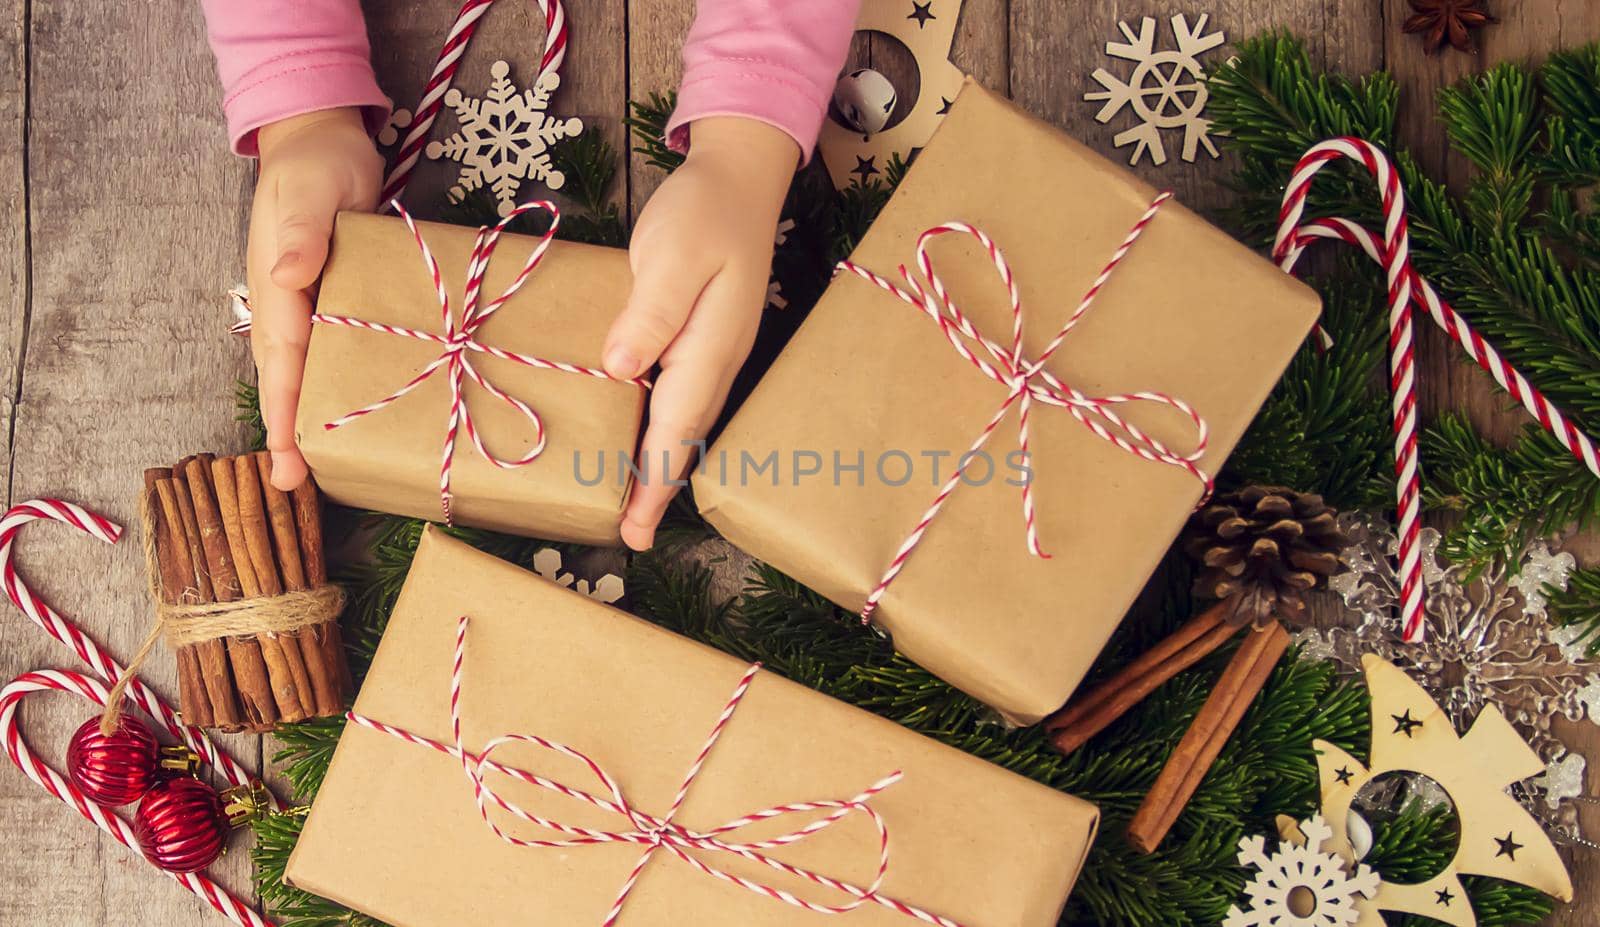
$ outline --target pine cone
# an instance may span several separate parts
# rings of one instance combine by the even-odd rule
[[[1324,583],[1339,566],[1339,552],[1350,543],[1338,526],[1336,514],[1319,495],[1303,494],[1281,487],[1250,486],[1235,492],[1219,495],[1190,519],[1184,551],[1204,567],[1193,588],[1198,596],[1234,601],[1228,620],[1235,625],[1253,624],[1260,629],[1276,618],[1296,623],[1305,617],[1304,593]]]

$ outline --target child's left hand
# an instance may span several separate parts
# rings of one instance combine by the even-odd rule
[[[692,123],[692,146],[684,163],[668,177],[645,206],[629,244],[635,284],[628,305],[614,323],[604,344],[603,363],[608,374],[622,379],[639,376],[660,360],[639,460],[649,475],[635,486],[621,524],[622,539],[634,550],[648,549],[676,488],[668,479],[681,479],[692,462],[696,442],[703,439],[719,414],[736,374],[751,350],[766,297],[776,230],[781,206],[798,161],[798,146],[788,134],[763,122],[739,117],[708,117]]]

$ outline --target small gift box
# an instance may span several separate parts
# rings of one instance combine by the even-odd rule
[[[628,488],[627,467],[609,467],[597,476],[595,460],[614,461],[635,451],[647,384],[612,380],[599,368],[603,337],[628,298],[631,276],[625,251],[443,224],[348,213],[339,215],[317,303],[297,419],[299,446],[326,494],[340,504],[527,535],[595,544],[615,543]]]
[[[429,529],[422,544],[287,870],[291,883],[400,927],[649,924],[712,927],[828,924],[825,912],[852,909],[842,920],[858,927],[931,924],[953,927],[1048,927],[1054,925],[1094,835],[1098,812],[1083,802],[564,589]]]
[[[969,81],[940,128],[803,326],[712,448],[693,480],[700,510],[730,541],[886,629],[905,655],[1018,722],[1032,723],[1062,704],[1085,674],[1315,321],[1319,304],[1313,291],[1118,167]]]

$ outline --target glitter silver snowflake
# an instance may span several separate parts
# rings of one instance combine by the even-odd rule
[[[1347,608],[1342,620],[1331,627],[1297,632],[1303,658],[1334,661],[1344,673],[1359,674],[1362,654],[1373,653],[1396,664],[1419,682],[1463,730],[1488,705],[1496,706],[1549,765],[1545,775],[1516,786],[1519,800],[1558,834],[1576,839],[1576,814],[1569,801],[1579,796],[1585,757],[1568,749],[1550,727],[1555,716],[1600,723],[1600,663],[1589,658],[1569,630],[1552,627],[1546,615],[1546,587],[1564,589],[1576,562],[1570,554],[1552,551],[1545,541],[1530,542],[1519,559],[1495,561],[1473,577],[1463,567],[1439,562],[1439,532],[1424,528],[1421,539],[1428,628],[1425,640],[1415,644],[1401,641],[1398,613],[1399,585],[1394,563],[1398,543],[1386,522],[1368,514],[1345,514],[1340,522],[1353,542],[1340,557],[1345,568],[1328,583]]]
[[[491,66],[492,82],[483,99],[471,98],[452,88],[443,101],[455,111],[461,127],[452,137],[427,144],[425,151],[429,158],[448,158],[463,164],[456,185],[448,191],[451,202],[459,202],[470,192],[487,184],[494,195],[500,215],[507,215],[514,207],[517,192],[523,180],[543,181],[552,191],[562,188],[566,177],[552,165],[550,149],[559,139],[576,136],[584,129],[580,118],[553,118],[546,111],[561,78],[554,71],[541,72],[532,88],[519,92],[509,78],[509,64],[499,60]]]

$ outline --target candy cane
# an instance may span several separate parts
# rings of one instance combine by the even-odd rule
[[[0,690],[0,737],[10,758],[31,780],[138,855],[144,856],[131,825],[124,819],[90,801],[66,778],[37,757],[22,738],[16,711],[22,699],[33,693],[55,691],[73,693],[103,707],[109,699],[109,689],[102,681],[74,672],[50,670],[25,673]],[[274,927],[271,921],[201,873],[166,873],[164,873],[204,900],[240,927]],[[88,516],[97,536],[99,529],[110,528],[113,540],[117,526],[73,506],[77,513]],[[6,575],[9,590],[13,574],[7,559]]]
[[[385,180],[379,202],[388,204],[402,196],[421,154],[432,126],[442,106],[444,96],[450,87],[462,56],[479,22],[495,0],[465,0],[448,34],[433,71],[415,108],[415,116],[396,153],[394,165]],[[561,0],[535,0],[545,17],[546,34],[539,73],[558,72],[564,59],[569,38],[567,19]]]
[[[46,498],[22,503],[11,508],[0,520],[0,579],[9,598],[26,616],[55,639],[71,648],[98,678],[112,685],[122,674],[124,668],[108,651],[48,604],[23,581],[15,566],[15,539],[24,526],[40,519],[63,522],[103,542],[114,543],[121,537],[122,527],[104,517],[67,501]],[[184,724],[177,712],[137,677],[131,678],[126,693],[137,706],[201,757],[202,761],[220,770],[231,785],[246,785],[255,780],[248,771],[213,744],[202,730]]]
[[[1383,151],[1363,139],[1346,137],[1325,141],[1311,148],[1297,164],[1284,195],[1273,255],[1285,272],[1291,272],[1308,244],[1317,239],[1334,238],[1359,246],[1386,269],[1390,309],[1390,373],[1396,452],[1402,632],[1407,642],[1421,641],[1425,634],[1424,590],[1420,545],[1420,488],[1418,464],[1413,322],[1413,307],[1419,303],[1436,323],[1598,478],[1600,467],[1593,441],[1504,359],[1418,273],[1411,262],[1404,192],[1398,174]],[[1383,237],[1347,219],[1319,219],[1301,224],[1312,180],[1322,168],[1343,157],[1361,163],[1379,185],[1385,219]]]

